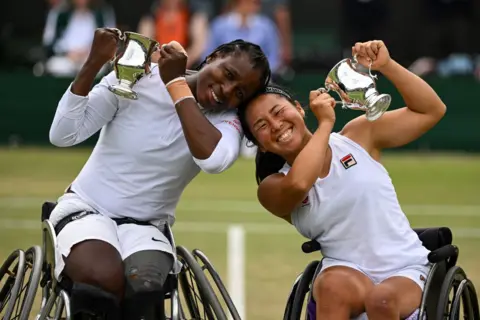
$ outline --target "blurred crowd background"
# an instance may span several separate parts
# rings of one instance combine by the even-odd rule
[[[344,56],[348,56],[353,42],[374,39],[383,39],[393,51],[396,59],[419,75],[434,73],[444,76],[469,74],[480,80],[480,41],[475,37],[480,29],[480,2],[473,0],[345,0],[332,1],[310,0],[97,0],[18,0],[3,2],[0,17],[0,46],[1,68],[35,68],[35,74],[40,75],[47,73],[57,76],[73,76],[88,53],[94,29],[98,27],[117,27],[125,31],[136,31],[154,38],[162,44],[175,39],[187,48],[190,58],[189,67],[194,67],[207,53],[220,44],[236,38],[243,38],[259,44],[265,51],[276,74],[282,77],[291,77],[293,72],[310,72],[327,67]]]
[[[0,14],[0,85],[6,91],[7,114],[15,120],[22,108],[31,113],[31,104],[45,104],[44,125],[16,126],[10,120],[0,131],[0,142],[21,143],[44,143],[38,136],[46,133],[51,114],[61,94],[79,69],[88,55],[95,28],[102,27],[116,27],[123,31],[139,32],[155,39],[162,44],[176,39],[186,48],[189,55],[188,68],[195,68],[214,47],[231,40],[242,38],[259,44],[267,55],[274,73],[274,80],[291,88],[301,97],[305,97],[309,90],[322,86],[326,74],[334,64],[343,58],[351,56],[351,47],[355,42],[377,39],[384,40],[394,59],[420,76],[425,77],[446,101],[450,115],[446,119],[455,119],[456,123],[437,128],[426,138],[409,146],[414,148],[480,150],[480,134],[475,128],[473,120],[480,115],[473,103],[480,79],[480,42],[476,36],[480,30],[480,0],[341,0],[333,1],[311,0],[66,0],[16,0],[3,2]],[[395,94],[394,89],[383,79],[379,79],[379,89]],[[401,106],[401,99],[397,94],[393,107]],[[27,89],[33,94],[25,96],[20,93]],[[345,120],[358,113],[347,113]],[[109,71],[112,66],[106,66],[104,73]],[[456,130],[459,136],[451,137]]]

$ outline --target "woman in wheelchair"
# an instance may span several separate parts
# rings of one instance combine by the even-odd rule
[[[238,155],[242,134],[234,108],[244,99],[250,97],[267,83],[270,76],[268,61],[258,45],[239,40],[222,45],[209,55],[197,73],[185,75],[187,58],[180,48],[173,45],[161,46],[159,63],[151,66],[151,73],[142,78],[134,88],[138,95],[138,100],[122,99],[110,92],[109,86],[118,83],[115,73],[111,73],[91,89],[95,76],[100,68],[114,56],[117,46],[117,34],[110,29],[100,29],[96,31],[89,59],[60,101],[50,132],[51,142],[58,146],[67,147],[81,142],[102,128],[100,137],[90,158],[67,191],[58,201],[49,218],[57,230],[56,265],[55,276],[59,278],[65,276],[74,284],[71,291],[72,315],[93,307],[92,301],[98,296],[110,303],[102,303],[103,311],[122,308],[123,319],[158,319],[165,315],[160,311],[163,286],[168,274],[176,269],[175,256],[171,241],[163,231],[175,221],[175,207],[184,188],[202,170],[209,173],[220,173],[232,165]],[[88,311],[97,315],[97,309]]]
[[[317,319],[348,319],[366,315],[372,320],[405,319],[419,307],[425,280],[430,268],[427,258],[429,251],[424,247],[401,209],[394,187],[388,173],[380,162],[381,150],[404,145],[420,137],[442,119],[446,110],[445,105],[429,85],[394,61],[382,40],[355,44],[351,51],[363,66],[379,71],[395,85],[406,103],[406,107],[386,112],[382,117],[370,123],[363,114],[347,123],[339,133],[332,132],[335,121],[335,101],[329,94],[311,90],[309,106],[318,121],[318,126],[313,133],[308,130],[304,121],[305,110],[284,90],[273,85],[238,110],[245,135],[259,147],[256,159],[256,178],[259,185],[257,195],[260,202],[268,211],[292,224],[303,236],[320,242],[323,256],[322,268],[314,282],[313,291]]]

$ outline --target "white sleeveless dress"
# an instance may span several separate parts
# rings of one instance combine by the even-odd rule
[[[322,270],[332,266],[339,265],[351,267],[364,273],[376,284],[393,276],[404,276],[416,282],[422,289],[430,267],[427,257],[429,252],[422,244],[417,235],[412,229],[398,201],[394,187],[386,169],[369,155],[367,151],[350,139],[337,133],[331,133],[329,143],[332,150],[332,160],[329,174],[325,178],[317,180],[304,201],[291,214],[292,223],[301,234],[309,239],[314,239],[321,244],[323,257]],[[287,163],[279,172],[286,174],[291,169]]]

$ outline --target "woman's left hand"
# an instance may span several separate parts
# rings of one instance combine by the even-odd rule
[[[162,45],[159,51],[160,55],[158,60],[159,70],[161,78],[165,84],[174,79],[185,75],[188,56],[184,48],[176,41],[173,41],[168,44]]]
[[[374,70],[380,71],[392,60],[388,51],[383,41],[375,40],[361,43],[360,42],[356,43],[354,47],[352,47],[352,56],[357,56],[357,61],[362,65],[368,69],[372,62],[371,69]]]

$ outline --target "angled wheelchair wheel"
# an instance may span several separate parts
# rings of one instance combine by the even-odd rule
[[[288,297],[286,306],[285,308],[283,320],[287,320],[291,317],[293,301],[297,290],[298,289],[298,285],[302,277],[302,274],[301,274],[299,275],[298,275],[293,285]]]
[[[225,320],[227,319],[222,307],[204,273],[192,254],[185,247],[177,246],[177,257],[183,265],[183,267],[178,277],[182,294],[186,305],[186,307],[181,307],[186,319]]]
[[[24,273],[22,288],[17,300],[17,309],[19,306],[20,314],[13,317],[19,316],[19,320],[28,320],[35,300],[36,294],[38,290],[42,272],[43,253],[41,248],[38,246],[33,246],[27,250],[25,254],[26,258],[26,265]]]
[[[467,277],[463,269],[458,266],[454,266],[448,270],[441,288],[437,310],[437,320],[454,319],[456,320],[462,318],[468,320],[479,320],[478,302],[473,284]]]
[[[320,261],[311,261],[307,266],[303,272],[295,292],[291,309],[289,320],[300,320],[302,315],[302,311],[304,308],[305,298],[310,295],[310,290],[312,283],[312,281]],[[305,319],[308,319],[308,315],[305,310]]]
[[[231,319],[236,320],[241,320],[240,316],[224,284],[219,275],[205,254],[201,251],[197,249],[194,249],[193,252],[194,257],[196,258],[202,269],[202,270],[206,270],[212,279],[221,295],[222,295],[223,301],[228,309]]]
[[[1,287],[0,292],[0,315],[1,319],[11,319],[13,314],[19,307],[17,306],[18,298],[21,292],[23,281],[26,265],[25,251],[18,249],[13,252],[10,255],[3,264],[0,269],[0,283]]]

